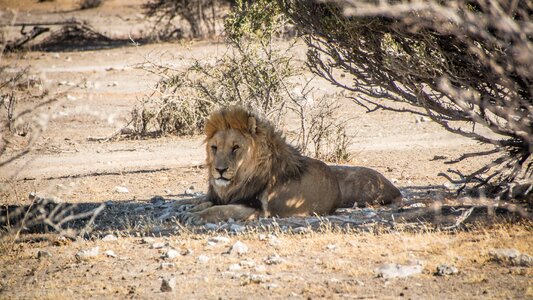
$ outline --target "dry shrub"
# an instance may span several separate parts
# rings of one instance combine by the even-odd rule
[[[283,9],[300,30],[306,33],[305,39],[309,47],[308,64],[313,72],[334,84],[354,93],[353,100],[371,111],[381,109],[425,115],[450,131],[492,146],[492,150],[465,154],[452,163],[475,157],[497,157],[472,174],[464,174],[456,170],[449,170],[464,184],[472,183],[474,187],[487,186],[493,192],[510,191],[517,184],[532,185],[533,169],[531,155],[533,147],[533,33],[533,5],[531,1],[498,0],[450,1],[322,1],[279,0]],[[394,102],[409,104],[419,109],[399,108]],[[481,125],[491,132],[478,130]],[[351,77],[343,78],[347,73]]]
[[[299,93],[302,100],[292,92],[299,87],[292,79],[303,74],[304,68],[293,57],[292,51],[297,40],[287,41],[280,38],[286,30],[286,21],[280,13],[279,7],[268,1],[262,0],[250,4],[240,2],[226,20],[227,49],[222,56],[205,61],[195,60],[184,70],[176,70],[168,66],[150,62],[145,63],[141,67],[148,71],[159,75],[161,79],[152,93],[141,102],[132,112],[133,133],[137,136],[168,134],[185,135],[201,133],[207,115],[216,108],[229,105],[240,105],[254,111],[260,116],[270,120],[277,128],[282,128],[288,111],[296,112],[297,121],[300,125],[293,139],[296,145],[305,153],[323,159],[337,162],[346,160],[349,156],[347,150],[349,139],[345,133],[345,123],[331,116],[336,114],[339,108],[333,97],[322,97],[313,104],[309,104],[309,83],[304,84]]]

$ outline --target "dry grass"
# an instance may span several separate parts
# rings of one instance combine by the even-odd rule
[[[52,242],[25,243],[17,244],[0,258],[3,277],[1,283],[3,296],[9,297],[49,298],[58,297],[138,297],[142,298],[163,297],[211,298],[216,297],[263,297],[284,298],[291,295],[299,297],[341,297],[351,295],[382,298],[404,295],[412,298],[423,297],[436,298],[445,294],[447,298],[464,299],[482,295],[497,298],[524,298],[532,273],[530,269],[504,267],[488,261],[488,251],[493,248],[515,248],[524,253],[532,253],[533,238],[527,225],[500,225],[489,229],[478,228],[470,232],[448,233],[390,233],[386,234],[325,232],[300,235],[277,233],[278,245],[272,245],[269,240],[261,241],[256,234],[230,235],[230,243],[207,246],[207,240],[212,235],[185,233],[178,236],[158,237],[155,241],[168,243],[169,247],[179,250],[191,250],[192,254],[181,256],[174,260],[175,266],[168,269],[159,269],[162,251],[140,243],[140,237],[122,237],[117,242],[81,241],[55,247]],[[385,263],[407,263],[413,260],[422,260],[425,266],[423,274],[411,279],[384,280],[375,277],[374,268]],[[120,258],[109,258],[102,254],[92,261],[76,262],[73,255],[80,249],[85,249],[99,245],[101,252],[112,249]],[[433,273],[438,265],[444,263],[454,265],[460,270],[460,274],[450,277],[435,277]],[[160,278],[175,276],[178,282],[176,291],[168,294],[159,292]],[[223,253],[238,239],[248,245],[250,251],[240,257]],[[227,272],[230,265],[239,263],[244,260],[253,260],[258,267],[244,268],[232,274]],[[248,273],[265,275],[266,281],[258,284],[250,283],[239,275]],[[277,265],[266,265],[263,260],[276,252],[285,262]],[[54,258],[35,259],[38,250],[48,250]],[[198,261],[199,254],[210,257],[209,263],[203,264]]]

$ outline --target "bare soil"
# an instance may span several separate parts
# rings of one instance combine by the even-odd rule
[[[353,158],[348,164],[375,168],[396,184],[405,196],[404,208],[376,208],[372,210],[343,210],[316,223],[311,219],[267,220],[257,223],[233,224],[249,226],[239,234],[227,224],[212,230],[184,228],[174,222],[163,222],[157,218],[165,210],[149,201],[155,196],[162,196],[170,206],[175,200],[191,198],[206,191],[202,137],[165,137],[137,139],[108,139],[127,125],[134,105],[151,91],[158,78],[138,66],[149,61],[159,61],[181,68],[193,58],[206,59],[223,53],[225,46],[219,40],[132,45],[98,50],[11,53],[0,57],[0,63],[15,70],[30,66],[30,72],[42,80],[43,87],[53,92],[65,92],[60,101],[48,107],[48,127],[29,154],[0,170],[1,198],[2,207],[30,205],[30,192],[64,203],[93,208],[102,203],[108,205],[93,225],[94,230],[86,239],[62,240],[56,234],[26,233],[6,239],[0,243],[0,298],[51,298],[180,298],[193,299],[234,298],[349,298],[464,299],[481,298],[508,299],[533,298],[533,271],[531,267],[510,266],[490,261],[488,252],[496,248],[514,248],[525,254],[533,255],[533,238],[529,208],[523,205],[505,204],[492,199],[457,197],[453,186],[438,174],[451,168],[445,162],[467,152],[481,150],[484,146],[446,131],[434,123],[410,115],[379,111],[371,113],[346,100],[344,114],[353,118],[348,132],[355,138],[350,148]],[[72,17],[89,22],[97,31],[119,40],[139,35],[151,28],[139,9],[143,1],[108,0],[96,9],[78,10],[76,1],[23,1],[0,0],[0,20],[2,24],[61,21]],[[387,279],[377,277],[375,268],[387,263],[409,264],[413,260],[423,264],[422,274],[407,278]],[[465,223],[452,230],[446,230],[468,208],[488,204],[499,209],[476,209]],[[435,276],[436,267],[441,264],[455,265],[460,273],[452,276]],[[80,261],[75,258],[77,251],[100,246],[98,257]],[[240,255],[226,253],[238,239],[250,247],[247,253]],[[465,172],[480,168],[486,161],[473,159],[456,166]],[[174,277],[177,282],[173,292],[160,292],[161,280]],[[314,84],[327,94],[338,92],[325,82],[318,80]],[[161,257],[169,247],[184,254],[169,260]],[[269,265],[264,259],[277,253],[283,262]],[[6,27],[6,37],[14,38],[21,27]],[[208,243],[212,236],[228,236],[229,242]],[[118,237],[118,241],[106,242],[101,238],[110,232]],[[304,60],[305,48],[302,44],[294,54]],[[39,251],[48,251],[52,257],[37,257]],[[156,236],[153,241],[143,243],[142,236]],[[103,253],[108,250],[114,251],[118,257],[108,257]],[[152,249],[152,243],[164,243],[162,249]],[[299,227],[311,229],[296,234],[293,229]],[[127,193],[116,192],[118,186],[127,188]],[[175,263],[161,269],[161,262]],[[242,264],[238,270],[231,264]]]

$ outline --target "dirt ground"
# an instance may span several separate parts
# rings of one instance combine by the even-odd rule
[[[329,226],[310,227],[309,220],[281,220],[282,226],[250,224],[224,224],[213,230],[198,231],[171,223],[160,224],[153,220],[153,196],[162,196],[168,201],[189,198],[206,191],[203,137],[165,137],[134,140],[108,139],[128,124],[133,107],[152,89],[158,78],[138,66],[149,61],[160,61],[178,68],[186,66],[191,59],[209,58],[223,53],[225,46],[219,40],[131,45],[106,49],[62,52],[29,51],[3,55],[0,62],[14,71],[29,66],[31,74],[40,79],[44,88],[65,94],[47,109],[47,127],[31,152],[0,171],[1,206],[30,205],[29,193],[64,203],[93,206],[103,203],[108,205],[101,218],[95,219],[95,232],[87,239],[62,239],[53,234],[22,234],[16,242],[6,238],[0,245],[0,299],[116,298],[243,299],[255,298],[456,299],[533,299],[533,268],[525,266],[512,266],[492,261],[488,253],[493,249],[512,248],[533,256],[533,239],[530,213],[527,207],[519,206],[520,218],[512,214],[495,219],[488,212],[469,222],[468,230],[442,230],[434,225],[443,220],[428,216],[436,203],[449,207],[451,219],[445,221],[452,225],[464,205],[503,205],[491,199],[480,200],[453,196],[454,186],[438,174],[451,168],[445,161],[484,147],[471,140],[447,132],[434,123],[410,115],[379,111],[369,114],[353,103],[345,100],[345,113],[353,119],[348,130],[355,140],[349,148],[354,157],[348,164],[377,169],[398,186],[404,195],[405,208],[402,212],[383,208],[339,212],[339,216],[347,215],[356,228]],[[140,6],[144,1],[107,0],[96,9],[77,10],[77,1],[0,0],[0,19],[2,24],[33,22],[56,22],[74,17],[88,22],[98,31],[117,38],[135,37],[150,29],[150,24],[142,16]],[[424,267],[420,275],[389,279],[379,277],[375,269],[387,263],[410,264],[415,261]],[[454,265],[460,272],[449,276],[433,275],[440,264]],[[100,252],[92,259],[76,259],[76,252],[97,247]],[[479,168],[485,161],[469,160],[458,166],[465,172]],[[247,253],[235,254],[228,250],[239,240],[248,246]],[[173,291],[161,292],[162,278],[177,281]],[[327,94],[338,91],[319,79],[315,84]],[[6,37],[14,38],[21,27],[5,27]],[[164,258],[170,248],[180,252],[176,258]],[[296,48],[295,55],[304,60],[305,46]],[[372,219],[371,227],[360,227],[358,221]],[[388,224],[400,221],[397,227],[380,226],[378,220]],[[112,233],[118,240],[108,241],[102,237]],[[127,188],[127,192],[118,192],[117,187]],[[116,257],[103,253],[111,249]],[[404,217],[402,223],[394,214]],[[299,231],[293,228],[312,228]],[[267,259],[276,254],[278,259]]]

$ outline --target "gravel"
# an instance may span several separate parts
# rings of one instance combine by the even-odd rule
[[[91,259],[99,255],[99,247],[97,246],[92,248],[78,251],[75,255],[75,257],[78,261],[82,261]]]
[[[533,257],[527,254],[520,253],[517,249],[493,249],[489,251],[489,259],[500,264],[505,265],[523,267],[529,267],[533,266]]]

